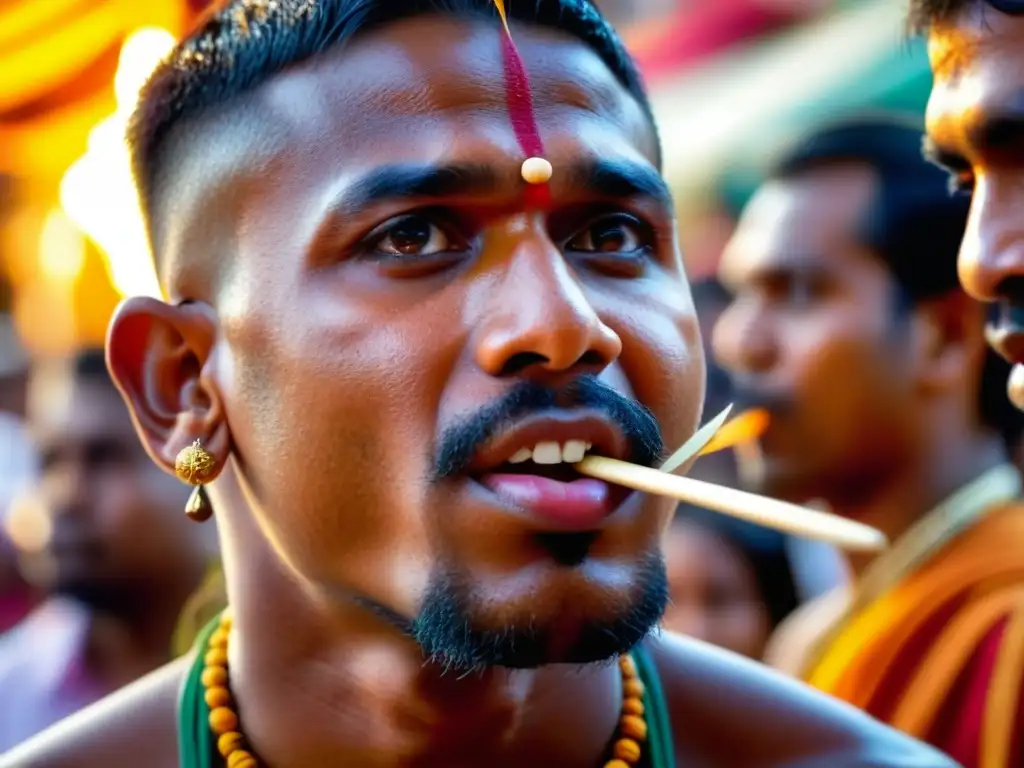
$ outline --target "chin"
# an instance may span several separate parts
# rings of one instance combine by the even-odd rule
[[[434,578],[410,631],[431,663],[467,672],[491,668],[530,669],[552,664],[588,664],[610,660],[630,650],[657,627],[669,599],[665,568],[659,551],[630,564],[589,558],[573,567],[544,562],[502,578],[490,575],[483,579],[451,572]]]

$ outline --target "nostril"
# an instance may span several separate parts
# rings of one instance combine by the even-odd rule
[[[548,358],[540,354],[531,352],[521,352],[513,355],[506,361],[499,375],[502,376],[510,376],[520,373],[534,365],[542,365],[549,362]]]
[[[507,360],[500,372],[499,376],[510,376],[520,374],[532,366],[544,367],[550,365],[551,360],[542,354],[531,352],[523,352],[515,354]],[[584,368],[603,368],[607,363],[603,355],[599,352],[592,350],[588,350],[576,360],[571,367],[575,369]]]

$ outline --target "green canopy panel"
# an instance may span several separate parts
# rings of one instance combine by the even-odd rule
[[[758,182],[764,168],[778,152],[809,129],[852,112],[890,110],[922,116],[932,81],[923,40],[908,40],[904,35],[904,4],[887,0],[868,0],[751,48],[722,58],[651,94],[665,150],[665,173],[683,207],[704,205],[711,194],[723,194],[732,208],[741,206]]]
[[[917,116],[923,128],[924,113],[932,83],[931,75],[923,45],[916,42],[912,46],[896,51],[879,61],[862,77],[849,83],[842,83],[818,102],[801,105],[779,117],[778,122],[767,130],[778,139],[774,143],[756,142],[738,150],[731,161],[724,163],[717,176],[709,182],[731,209],[737,211],[743,207],[761,181],[763,173],[777,153],[801,135],[831,121],[852,114],[886,112]]]

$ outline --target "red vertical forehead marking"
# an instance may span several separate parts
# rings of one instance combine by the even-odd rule
[[[536,119],[529,80],[524,64],[511,36],[503,0],[493,0],[497,9],[503,25],[502,52],[507,106],[514,133],[518,143],[526,158],[535,157],[544,157],[544,149]],[[525,193],[527,204],[533,207],[545,207],[549,198],[549,188],[547,183],[541,184],[528,184]]]

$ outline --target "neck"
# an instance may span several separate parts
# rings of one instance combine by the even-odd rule
[[[434,765],[455,766],[541,764],[597,765],[616,728],[620,695],[617,665],[603,665],[583,671],[554,667],[525,671],[494,669],[464,677],[424,663],[420,649],[398,631],[357,604],[315,597],[296,583],[257,533],[243,532],[245,558],[236,555],[240,536],[224,536],[224,560],[233,624],[229,645],[230,684],[241,716],[241,727],[263,764],[283,768],[317,765],[403,766]]]
[[[945,499],[986,471],[1006,461],[1005,450],[997,437],[984,433],[949,441],[935,436],[923,442],[928,446],[917,462],[909,462],[879,485],[867,497],[848,504],[841,499],[830,499],[830,504],[837,513],[873,526],[885,533],[890,542],[895,542],[915,523]],[[855,579],[859,579],[875,557],[867,554],[850,554],[849,563]]]

